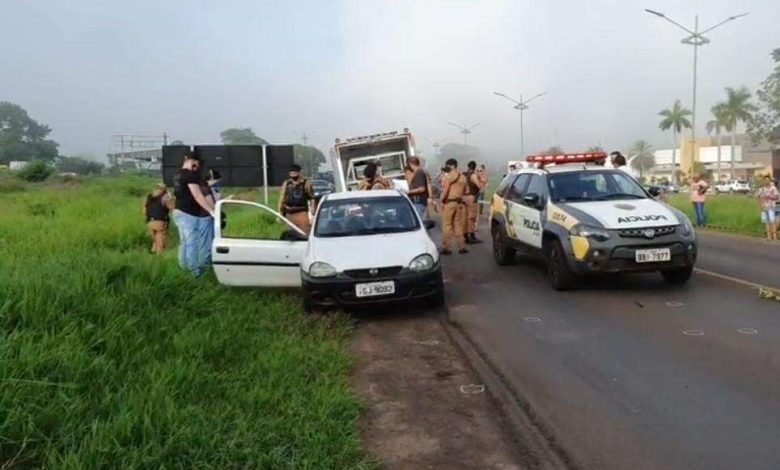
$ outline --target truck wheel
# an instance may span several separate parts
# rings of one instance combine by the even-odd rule
[[[671,269],[661,271],[661,274],[666,282],[673,285],[682,285],[688,282],[692,275],[693,271],[693,266],[687,267]]]
[[[567,262],[563,248],[559,240],[556,239],[549,242],[546,250],[547,266],[548,275],[552,288],[558,291],[570,289],[575,285],[577,277],[571,270]]]
[[[493,254],[496,264],[504,266],[515,263],[516,253],[515,249],[510,246],[503,233],[502,229],[498,226],[493,226],[492,231]]]

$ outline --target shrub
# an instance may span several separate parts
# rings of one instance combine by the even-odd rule
[[[41,160],[33,160],[23,169],[18,172],[18,176],[24,180],[30,182],[42,182],[49,178],[56,170],[46,162]]]

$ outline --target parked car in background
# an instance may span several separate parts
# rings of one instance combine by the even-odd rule
[[[680,192],[680,187],[676,185],[668,183],[661,183],[657,185],[658,188],[665,193],[671,194],[675,194]]]
[[[315,179],[310,181],[312,186],[314,199],[318,200],[322,198],[322,197],[335,191],[335,185],[327,180],[321,179]]]
[[[731,181],[721,182],[715,185],[715,194],[726,193],[732,194],[734,193],[747,194],[751,192],[751,188],[749,183],[745,180],[729,180]]]

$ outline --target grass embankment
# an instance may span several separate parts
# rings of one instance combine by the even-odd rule
[[[708,196],[705,206],[708,228],[721,231],[756,236],[764,236],[766,232],[764,226],[761,222],[758,201],[755,197],[741,195],[714,195]],[[673,206],[687,214],[691,220],[695,223],[694,211],[688,194],[670,195],[668,202]]]
[[[368,466],[360,451],[355,425],[360,405],[347,384],[350,362],[345,349],[350,324],[339,318],[313,318],[303,315],[296,294],[253,290],[228,289],[218,285],[211,275],[195,280],[177,267],[173,251],[160,258],[147,254],[149,245],[141,215],[141,199],[154,182],[144,177],[18,188],[0,193],[0,466],[64,468],[240,468],[351,468]]]

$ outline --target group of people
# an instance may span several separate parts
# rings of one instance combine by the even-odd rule
[[[195,154],[186,155],[181,169],[174,177],[174,198],[169,194],[166,185],[158,184],[153,192],[144,199],[143,210],[149,233],[153,240],[151,251],[157,255],[166,251],[168,244],[168,235],[171,216],[177,227],[180,239],[179,254],[179,265],[197,277],[203,275],[211,262],[211,245],[214,238],[214,226],[215,206],[221,197],[221,176],[217,170],[210,170],[205,178],[201,176],[201,161]]]

